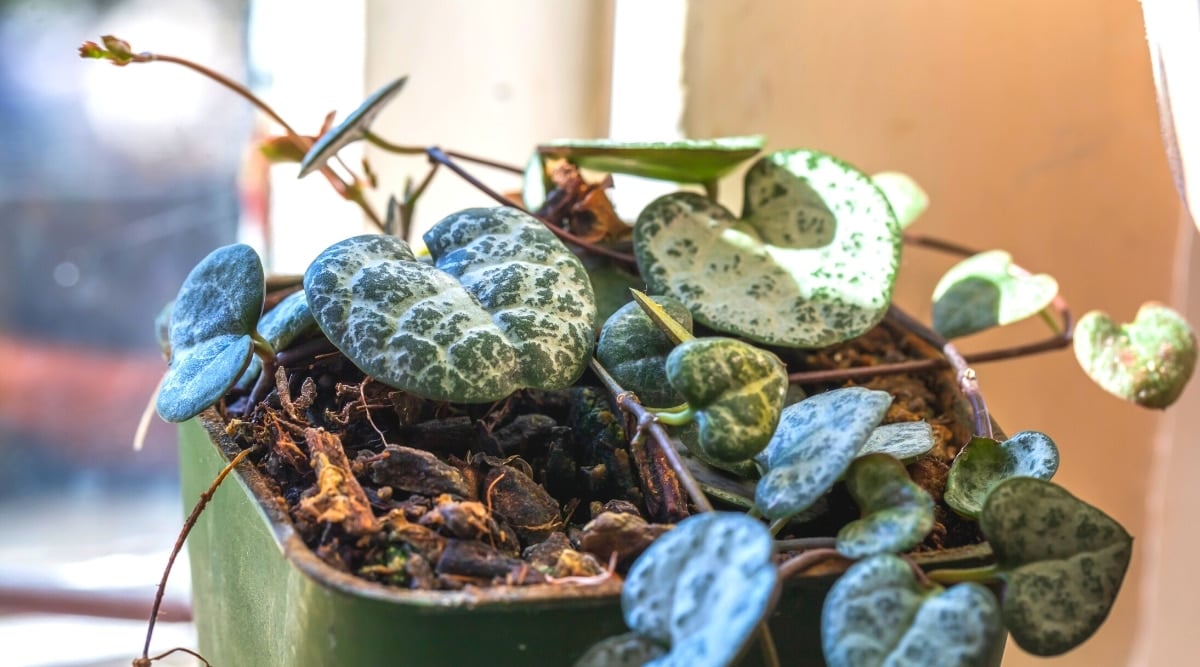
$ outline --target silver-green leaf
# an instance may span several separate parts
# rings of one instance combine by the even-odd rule
[[[636,633],[627,633],[608,638],[596,643],[581,657],[574,663],[574,667],[641,667],[667,654],[666,648]]]
[[[1051,304],[1058,292],[1058,285],[1054,278],[1046,274],[1026,275],[1017,272],[1013,267],[1011,255],[1005,251],[995,250],[981,253],[965,259],[953,267],[941,278],[933,293],[932,327],[946,338],[961,337],[996,326],[1012,323],[1037,314]]]
[[[631,567],[622,590],[622,607],[626,623],[633,631],[653,641],[670,647],[670,653],[650,665],[688,667],[723,667],[733,663],[775,603],[779,574],[773,563],[773,539],[764,524],[741,513],[709,512],[689,517],[654,542]]]
[[[533,217],[511,208],[471,209],[446,217],[424,236],[436,266],[416,262],[408,245],[395,237],[372,235],[355,237],[331,246],[314,261],[305,274],[305,288],[314,317],[328,338],[362,370],[384,383],[431,399],[459,402],[491,402],[522,388],[555,389],[569,386],[583,371],[591,352],[595,306],[590,284],[579,260]]]
[[[679,405],[685,398],[668,383],[666,368],[666,358],[676,346],[651,319],[636,302],[628,302],[610,317],[601,331],[596,348],[596,357],[624,389],[634,392],[644,406],[661,408]],[[690,332],[692,327],[691,315],[684,305],[671,297],[651,296],[653,300],[665,309],[671,317]]]
[[[312,146],[302,160],[299,174],[301,178],[316,170],[323,168],[328,160],[344,147],[363,138],[378,115],[402,89],[408,80],[406,75],[387,84],[372,94],[356,109],[347,116],[339,125],[323,134]]]
[[[285,349],[301,336],[318,328],[309,307],[306,296],[301,289],[284,298],[270,310],[263,314],[258,324],[258,332],[277,352]],[[236,384],[243,388],[250,388],[262,370],[262,360],[257,356],[253,356],[246,370]]]
[[[975,437],[961,449],[950,467],[943,500],[956,512],[970,518],[977,519],[982,511],[987,494],[995,485],[1008,478],[1020,476],[1050,480],[1059,466],[1059,452],[1053,440],[1043,433],[1035,431],[1021,431],[1002,443],[989,438]]]
[[[974,583],[959,584],[946,589],[935,587],[925,590],[917,580],[909,563],[894,555],[878,555],[860,561],[849,568],[833,586],[823,604],[821,631],[825,663],[832,667],[981,667],[991,664],[1003,644],[1004,634],[1000,610],[995,598],[985,587]]]
[[[1164,409],[1172,404],[1181,395],[1195,368],[1197,353],[1195,334],[1185,319],[1167,306],[1151,302],[1142,305],[1132,323],[1119,325],[1104,313],[1097,311],[1088,312],[1078,321],[1074,333],[1074,349],[1077,360],[1088,375],[1100,386],[1111,394],[1146,407]]]
[[[1081,501],[1054,483],[1030,477],[1014,477],[998,484],[988,494],[979,523],[993,550],[1005,584],[1002,604],[1005,624],[1020,647],[1034,655],[1049,656],[1062,654],[1088,639],[1105,620],[1120,588],[1132,553],[1132,538],[1117,522],[1096,508]]]
[[[677,193],[654,200],[640,215],[634,229],[634,248],[639,268],[651,292],[671,295],[687,305],[695,320],[717,330],[768,344],[792,347],[820,347],[852,338],[876,325],[888,309],[900,254],[901,231],[883,193],[861,172],[831,156],[808,150],[774,152],[757,161],[746,175],[744,211],[740,220],[714,201],[693,193]]]
[[[265,288],[264,270],[257,253],[247,245],[236,244],[216,249],[202,260],[187,276],[172,306],[168,331],[170,362],[157,398],[156,409],[163,419],[174,423],[190,419],[222,398],[236,382],[248,364],[253,351],[252,335],[263,307]]]
[[[930,451],[935,444],[932,426],[924,420],[901,422],[881,425],[873,431],[858,453],[859,457],[874,453],[884,453],[901,460],[906,461],[916,458]]]
[[[934,502],[930,494],[911,480],[903,464],[887,454],[873,453],[855,459],[846,472],[846,482],[849,493],[861,510],[863,517],[845,525],[838,533],[836,547],[839,552],[850,558],[861,558],[877,554],[905,552],[920,544],[930,532],[934,524]]]
[[[756,488],[755,505],[763,515],[771,519],[781,519],[796,515],[812,505],[841,477],[885,414],[893,399],[887,392],[857,387],[848,387],[814,395],[784,409],[778,427],[759,460],[767,469]]]

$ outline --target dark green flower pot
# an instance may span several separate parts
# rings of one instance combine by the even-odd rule
[[[321,562],[296,536],[283,505],[253,466],[245,462],[220,488],[189,537],[194,613],[201,654],[218,667],[405,665],[410,666],[528,665],[537,667],[570,666],[594,641],[626,631],[620,614],[619,585],[615,580],[599,586],[547,585],[454,592],[405,591],[362,581]],[[788,581],[770,625],[784,665],[822,665],[819,632],[820,608],[835,573]],[[181,474],[185,506],[191,506],[237,449],[212,410],[180,427]],[[949,551],[917,560],[923,563],[978,565],[990,555],[986,545]],[[743,664],[761,664],[755,649]]]

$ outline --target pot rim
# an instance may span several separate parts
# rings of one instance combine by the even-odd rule
[[[262,518],[266,521],[282,555],[314,582],[326,588],[343,594],[397,604],[411,605],[430,612],[463,610],[510,610],[515,603],[529,610],[550,607],[580,607],[609,605],[620,600],[621,580],[615,577],[593,585],[554,584],[548,583],[515,586],[469,587],[456,591],[436,591],[403,589],[365,580],[325,563],[306,545],[296,531],[286,509],[266,478],[250,460],[237,465],[233,475],[253,498]],[[992,551],[987,542],[939,551],[910,554],[912,560],[920,565],[952,566],[962,563],[977,563],[991,559]],[[226,432],[225,423],[215,408],[210,408],[196,418],[226,463],[242,450]],[[845,570],[850,564],[836,559],[784,582],[784,589],[835,577]]]

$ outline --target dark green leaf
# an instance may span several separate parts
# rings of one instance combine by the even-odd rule
[[[1012,477],[1022,476],[1050,480],[1059,466],[1059,454],[1054,442],[1045,434],[1035,431],[1022,431],[1002,443],[989,438],[975,437],[959,452],[951,466],[947,479],[944,499],[949,506],[961,515],[971,518],[979,518],[987,494],[997,483]]]
[[[1004,635],[1000,610],[993,595],[985,587],[973,583],[959,584],[946,589],[923,589],[907,562],[893,555],[878,555],[863,560],[851,566],[833,586],[824,602],[821,622],[824,657],[829,667],[980,667],[992,664],[997,652],[1002,650]]]
[[[1058,285],[1054,278],[1045,274],[1021,275],[1013,269],[1011,256],[1006,252],[997,250],[981,253],[966,259],[950,269],[940,280],[933,293],[933,328],[947,339],[964,336],[996,326],[1015,322],[1037,314],[1051,304],[1058,291]]]
[[[1195,334],[1185,319],[1166,305],[1150,302],[1140,308],[1132,324],[1117,324],[1107,314],[1097,311],[1089,312],[1079,320],[1074,333],[1074,352],[1081,366],[1096,383],[1107,391],[1119,397],[1146,407],[1165,409],[1179,397],[1193,373],[1197,356]]]
[[[1116,521],[1051,482],[1029,477],[1015,477],[1000,483],[988,494],[979,524],[991,545],[1004,579],[1003,611],[1005,623],[1018,645],[1034,655],[1051,656],[1066,652],[1090,637],[1106,618],[1120,588],[1132,553],[1132,538]]]
[[[684,402],[684,397],[667,382],[666,357],[676,347],[645,313],[637,303],[630,302],[618,310],[606,323],[600,334],[596,349],[596,357],[624,389],[634,392],[644,406],[661,408],[675,406]],[[691,315],[683,305],[671,297],[650,297],[664,308],[670,316],[691,331]]]
[[[707,183],[718,179],[761,151],[766,139],[761,136],[743,136],[701,140],[683,140],[668,142],[629,142],[606,139],[571,139],[554,141],[538,147],[538,152],[545,157],[564,158],[583,168],[612,173],[621,173],[663,180],[688,183]]]
[[[633,631],[654,642],[670,646],[670,654],[657,664],[693,667],[723,667],[733,663],[775,603],[779,573],[773,563],[773,539],[764,524],[741,513],[709,512],[689,517],[654,542],[631,567],[622,590],[622,607],[626,623]]]
[[[407,75],[392,81],[375,92],[337,126],[320,137],[309,150],[302,161],[299,177],[303,177],[315,170],[321,169],[342,148],[363,138],[378,115],[403,88],[407,80]]]
[[[862,512],[863,517],[844,526],[837,535],[837,550],[849,558],[861,558],[875,554],[904,552],[920,544],[930,532],[934,523],[934,501],[928,493],[910,479],[906,469],[900,461],[886,454],[876,453],[858,457],[850,466],[846,473],[847,489]]]
[[[694,411],[699,430],[697,445],[706,457],[727,462],[746,461],[763,449],[772,436],[779,421],[788,384],[785,366],[775,355],[737,340],[725,338],[702,338],[682,342],[671,351],[666,360],[666,375],[671,387],[681,394]]]
[[[759,160],[746,175],[743,217],[738,219],[720,205],[694,193],[677,193],[657,199],[642,212],[634,229],[634,251],[650,292],[671,295],[687,305],[695,320],[712,328],[768,344],[792,347],[821,347],[857,336],[877,324],[888,308],[899,259],[901,234],[885,197],[866,175],[830,156],[810,151],[775,152]]]

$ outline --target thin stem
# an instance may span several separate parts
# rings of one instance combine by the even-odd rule
[[[760,647],[764,662],[767,667],[781,667],[780,658],[768,623],[765,619],[760,622],[758,634]]]
[[[428,147],[427,152],[431,160],[442,164],[453,171],[464,180],[503,206],[515,208],[538,219],[554,234],[564,241],[579,246],[592,253],[605,256],[628,265],[636,265],[636,258],[629,254],[620,252],[607,247],[591,243],[567,231],[527,210],[524,206],[505,197],[480,181],[452,160],[448,154],[437,147]]]
[[[141,656],[142,660],[149,660],[148,655],[153,632],[171,569],[188,536],[198,520],[200,514],[210,501],[220,485],[231,472],[254,451],[253,447],[241,451],[221,470],[207,489],[201,494],[197,503],[187,518],[178,536],[175,544],[170,554],[159,584],[150,615],[143,651]]]
[[[401,206],[401,212],[400,229],[397,236],[402,239],[406,239],[410,231],[416,203],[427,189],[441,165],[437,162],[432,162],[429,170],[416,188],[406,193],[405,199]]]
[[[679,455],[669,436],[650,411],[643,407],[632,392],[625,391],[598,361],[594,357],[591,361],[591,367],[613,396],[619,408],[633,416],[637,423],[638,430],[649,434],[676,475],[694,505],[702,512],[711,512],[714,508],[696,480]]]
[[[151,663],[162,659],[176,652],[182,652],[190,655],[200,661],[207,667],[212,667],[211,663],[199,653],[190,649],[183,647],[177,647],[151,657],[143,657],[136,659],[132,662],[133,667],[148,667]]]
[[[163,54],[145,52],[134,55],[131,62],[163,62],[172,63],[189,69],[216,82],[237,94],[249,102],[283,128],[291,142],[300,150],[308,151],[312,144],[307,138],[302,136],[269,105],[253,93],[249,88],[214,70],[184,58]],[[366,201],[360,189],[355,185],[347,183],[331,169],[325,165],[320,171],[341,196],[359,206],[367,217],[379,228],[383,229],[383,222]]]
[[[769,532],[773,537],[779,534],[787,525],[790,521],[792,517],[784,517],[772,521],[769,526]]]
[[[680,410],[668,410],[647,409],[653,416],[656,421],[662,424],[673,426],[684,426],[694,421],[695,415],[695,410],[690,407],[686,407]]]
[[[834,549],[823,548],[805,551],[789,559],[779,566],[779,578],[785,581],[793,576],[797,575],[826,560],[833,558],[846,559],[843,555]]]
[[[158,396],[166,379],[167,375],[165,372],[156,385],[140,418],[136,428],[133,440],[133,447],[134,451],[139,451],[143,449],[144,443],[148,433],[153,416],[156,412],[156,404]]]
[[[402,155],[416,155],[426,153],[426,147],[422,146],[410,146],[397,144],[386,140],[372,132],[368,130],[364,132],[363,137],[367,142],[385,151]]]
[[[962,569],[942,569],[930,571],[925,574],[930,581],[940,584],[947,585],[966,582],[993,583],[999,579],[1000,572],[996,564],[974,568]]]
[[[397,154],[406,155],[427,154],[429,147],[396,144],[385,139],[367,129],[364,134],[364,139],[369,143],[383,150]],[[524,168],[514,165],[453,150],[443,150],[444,154],[452,158],[486,166],[516,174],[524,175]]]
[[[774,544],[775,551],[780,552],[803,551],[814,549],[824,549],[833,548],[836,544],[836,538],[832,537],[808,537],[783,540],[776,540]]]
[[[992,422],[983,396],[980,390],[976,374],[954,344],[893,304],[889,309],[888,316],[932,345],[939,347],[955,373],[960,390],[971,406],[974,423],[974,434],[988,438],[993,438]]]

